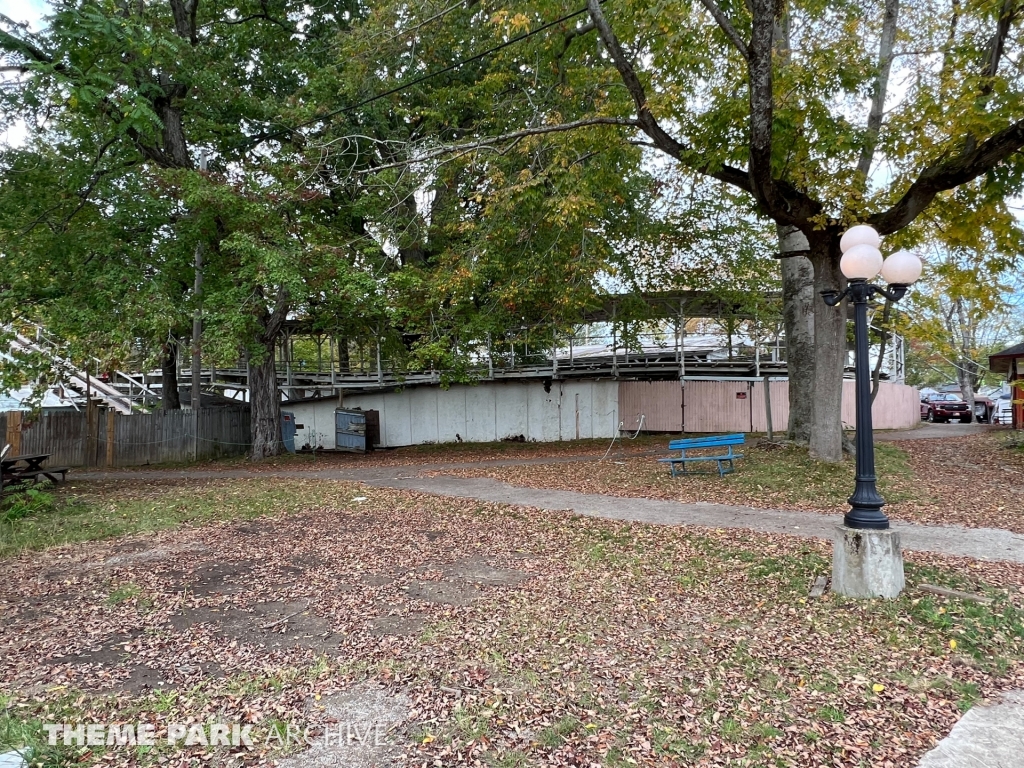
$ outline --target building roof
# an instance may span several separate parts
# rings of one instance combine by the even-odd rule
[[[1009,373],[1012,362],[1016,357],[1024,357],[1024,342],[1023,342],[989,356],[989,368],[996,373]]]
[[[58,385],[47,389],[42,395],[42,399],[38,406],[45,410],[64,409],[77,409],[78,405],[84,405],[84,397],[75,397],[77,393],[71,392]],[[4,392],[0,392],[0,410],[5,411],[21,410],[27,411],[32,409],[33,387],[23,387],[19,389]]]

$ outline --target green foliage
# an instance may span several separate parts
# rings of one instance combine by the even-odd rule
[[[905,312],[894,324],[909,340],[908,379],[913,384],[939,385],[955,381],[968,381],[973,389],[983,384],[999,384],[1004,377],[988,372],[988,357],[1024,336],[1024,319],[1016,295],[1020,288],[1017,272],[1018,253],[1003,253],[958,246],[940,249],[921,282],[910,295]]]
[[[4,495],[2,505],[0,509],[0,523],[12,523],[28,516],[47,513],[55,510],[55,498],[51,492],[32,487],[21,490],[11,490]]]
[[[279,483],[272,487],[249,483],[217,482],[198,490],[157,485],[147,489],[132,488],[116,494],[104,489],[63,490],[60,495],[40,492],[21,501],[7,501],[0,517],[0,557],[9,557],[24,551],[39,550],[70,543],[99,540],[141,532],[161,530],[212,521],[256,518],[268,515],[293,513],[328,497],[343,501],[354,495],[341,485],[321,486],[307,492],[300,483]],[[124,585],[110,596],[116,602],[134,597],[132,585]]]
[[[22,120],[30,127],[28,143],[0,154],[0,314],[38,320],[67,341],[73,359],[99,358],[101,368],[153,362],[167,338],[188,338],[192,313],[201,305],[205,317],[204,354],[218,365],[267,357],[285,315],[304,322],[312,332],[382,349],[390,365],[444,370],[445,380],[467,380],[488,338],[500,357],[540,350],[537,326],[563,337],[608,294],[684,288],[710,291],[758,319],[747,330],[756,336],[780,322],[769,296],[778,289],[770,204],[709,179],[730,165],[744,178],[751,161],[750,75],[743,57],[703,5],[686,0],[626,0],[604,10],[637,65],[650,112],[679,138],[678,163],[666,168],[636,129],[606,122],[635,117],[636,107],[583,13],[546,28],[571,9],[550,0],[533,0],[508,8],[488,2],[438,6],[421,0],[376,3],[221,0],[199,3],[195,23],[174,24],[173,1],[137,6],[80,0],[58,6],[45,32],[1,31],[0,47],[27,71],[0,93],[3,127]],[[822,203],[809,224],[829,231],[893,205],[927,166],[966,152],[1020,117],[1024,88],[1012,63],[1020,54],[1020,15],[1011,18],[1000,69],[984,72],[995,20],[993,7],[902,2],[889,102],[877,137],[860,118],[861,106],[877,84],[880,7],[806,0],[784,7],[772,62],[770,177],[789,191]],[[892,245],[914,245],[936,237],[991,269],[1005,269],[1024,238],[1004,200],[1023,191],[1020,153],[935,198],[922,222],[893,237]],[[751,38],[753,6],[730,1],[721,6],[742,40]],[[648,309],[625,302],[617,319],[626,342]],[[203,295],[192,291],[194,255],[201,246],[205,263]],[[605,120],[584,130],[543,132],[545,126]],[[863,154],[876,158],[867,176],[856,165]],[[209,171],[197,170],[201,153],[209,158]]]
[[[344,31],[356,10],[344,0],[310,8],[294,3],[202,3],[191,31],[177,29],[168,3],[124,7],[86,0],[59,6],[40,35],[2,33],[0,45],[23,60],[27,74],[1,94],[7,121],[27,120],[30,128],[26,144],[0,152],[0,309],[6,318],[29,317],[69,342],[69,354],[78,361],[97,356],[101,368],[152,364],[167,338],[188,338],[192,312],[200,302],[207,314],[204,349],[214,363],[235,362],[246,352],[256,361],[267,354],[268,317],[276,308],[281,315],[320,296],[347,292],[355,254],[345,247],[350,229],[344,204],[301,188],[298,179],[309,173],[286,134],[277,135],[271,127],[285,115],[289,121],[310,113],[297,99],[304,82],[329,60],[325,43]],[[194,254],[201,247],[205,262],[202,298],[192,292]],[[197,169],[200,153],[209,157],[209,173]],[[302,15],[301,33],[293,24]]]

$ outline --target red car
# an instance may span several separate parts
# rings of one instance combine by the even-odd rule
[[[921,418],[930,422],[948,422],[955,419],[963,423],[970,423],[973,419],[973,413],[966,402],[951,394],[937,394],[921,399]]]

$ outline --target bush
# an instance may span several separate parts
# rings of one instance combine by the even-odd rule
[[[55,498],[52,494],[43,489],[32,487],[5,495],[0,506],[0,522],[12,522],[32,515],[52,511],[55,506]]]

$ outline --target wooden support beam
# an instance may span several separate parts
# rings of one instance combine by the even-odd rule
[[[108,409],[107,413],[106,434],[106,467],[111,469],[114,465],[115,453],[115,439],[116,429],[115,425],[116,413],[113,409]]]
[[[21,454],[21,437],[23,414],[21,411],[10,411],[7,413],[6,432],[6,443],[10,445],[10,449],[7,455],[14,456]]]

